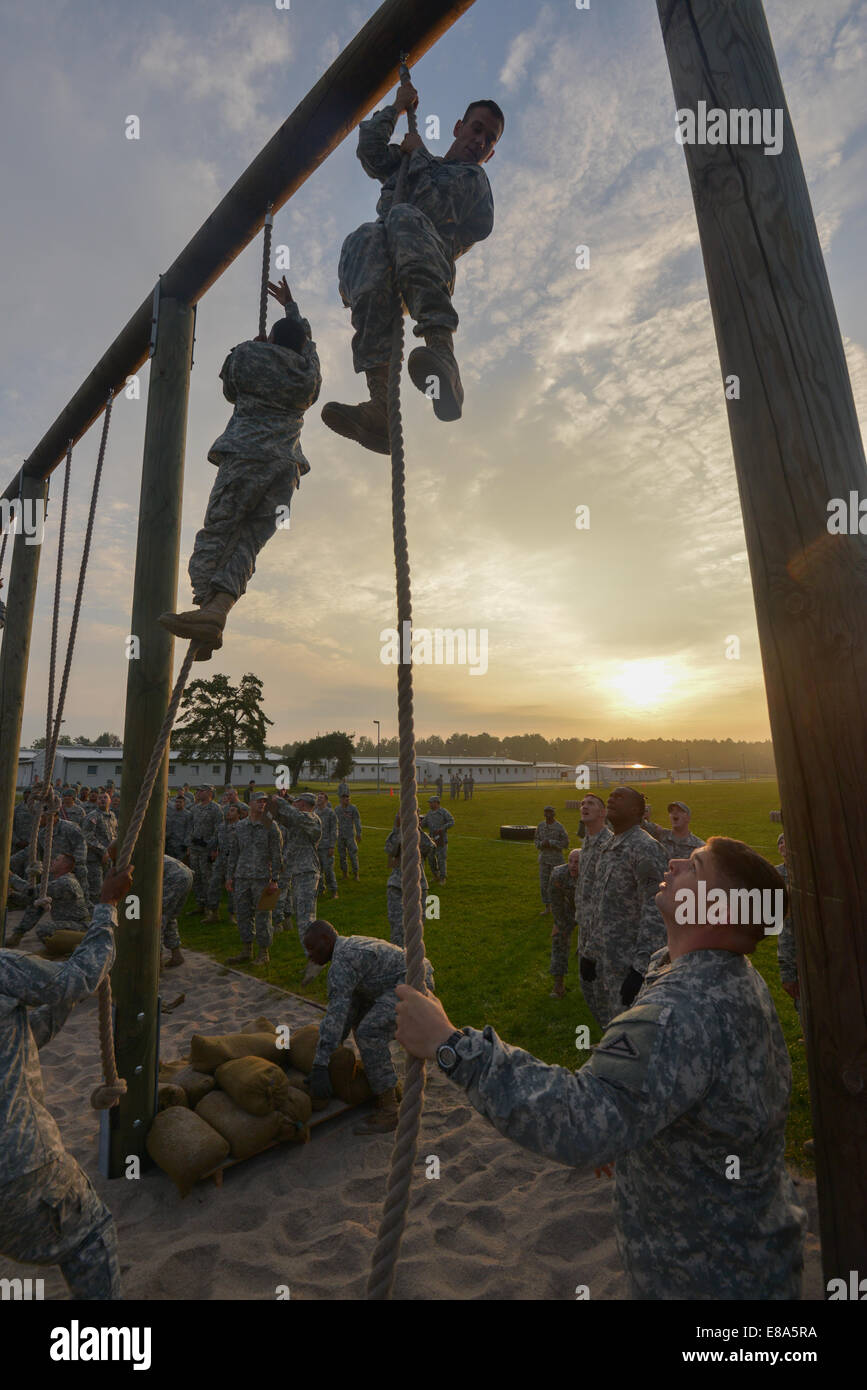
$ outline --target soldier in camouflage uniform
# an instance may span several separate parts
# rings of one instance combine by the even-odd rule
[[[481,166],[491,158],[504,126],[504,116],[495,102],[472,102],[461,122],[456,123],[453,143],[442,159],[428,153],[419,135],[407,134],[401,147],[389,143],[400,113],[417,104],[416,90],[408,83],[400,86],[395,102],[359,124],[358,157],[366,173],[383,184],[375,222],[362,224],[344,240],[338,270],[341,299],[350,310],[354,332],[352,347],[355,372],[366,374],[371,400],[355,407],[329,402],[322,410],[323,421],[338,433],[380,453],[390,453],[386,395],[393,322],[404,302],[416,323],[415,334],[426,342],[410,354],[407,369],[419,390],[432,395],[435,415],[441,420],[459,420],[464,394],[452,348],[458,318],[452,303],[456,260],[493,229],[493,201],[489,181]],[[410,154],[403,202],[395,203],[396,184],[404,150]]]
[[[279,829],[267,814],[267,798],[258,792],[251,798],[248,818],[239,823],[229,846],[226,888],[233,893],[242,947],[240,955],[229,958],[229,963],[240,963],[252,960],[253,922],[255,913],[255,937],[257,945],[257,963],[266,964],[270,962],[270,946],[273,934],[271,910],[258,910],[257,905],[263,892],[280,878],[282,866],[282,838]]]
[[[283,305],[286,318],[273,326],[267,341],[247,341],[233,348],[221,368],[224,395],[236,407],[225,431],[212,446],[207,457],[219,470],[209,498],[203,529],[198,532],[188,567],[197,611],[161,615],[160,622],[179,637],[201,639],[207,653],[221,646],[227,613],[244,592],[254,572],[256,556],[278,528],[288,526],[290,505],[301,476],[311,471],[299,443],[305,412],[318,398],[321,382],[319,361],[308,321],[302,318],[284,277],[280,285],[269,284],[269,293]]]
[[[102,884],[103,875],[109,864],[108,848],[117,838],[117,820],[110,808],[110,795],[103,793],[98,797],[97,808],[85,817],[82,830],[87,846],[87,867],[91,901],[97,902]]]
[[[181,791],[167,807],[165,835],[165,852],[174,858],[185,859],[189,853],[191,837],[192,814],[188,807],[183,793]]]
[[[190,865],[194,874],[194,889],[197,906],[195,910],[203,913],[207,911],[212,864],[216,858],[218,847],[218,833],[224,822],[221,810],[213,800],[213,787],[205,785],[198,790],[195,803],[191,813],[189,852]]]
[[[654,954],[635,1004],[614,1020],[586,1065],[576,1072],[544,1064],[526,1052],[503,1043],[492,1028],[455,1030],[438,1001],[399,986],[397,1041],[416,1057],[431,1057],[502,1134],[538,1154],[581,1170],[615,1162],[615,1223],[618,1246],[633,1298],[656,1300],[786,1300],[799,1298],[806,1220],[785,1165],[785,1130],[791,1085],[789,1057],[769,991],[747,957],[762,938],[762,930],[731,926],[681,926],[676,923],[677,892],[703,878],[708,888],[763,888],[776,879],[775,870],[744,844],[714,837],[688,861],[674,861],[657,899],[667,927],[668,946]],[[581,1271],[572,1269],[570,1282],[582,1280]]]
[[[38,1052],[60,1030],[76,1002],[90,996],[110,969],[114,955],[115,906],[131,888],[131,872],[107,874],[85,938],[64,964],[8,951],[0,951],[0,1255],[23,1264],[58,1264],[73,1300],[108,1300],[121,1298],[116,1236],[113,1219],[77,1162],[65,1151],[57,1125],[46,1108]]]
[[[318,1044],[308,1084],[313,1099],[328,1099],[332,1093],[328,1070],[330,1056],[352,1031],[354,1035],[368,1080],[375,1097],[376,1111],[356,1133],[394,1130],[398,1116],[397,1077],[389,1047],[395,1031],[396,986],[406,979],[406,962],[404,950],[378,939],[362,936],[340,937],[332,925],[319,919],[308,928],[304,944],[310,958],[321,968],[330,962],[327,1009],[319,1029]],[[435,989],[431,963],[424,958],[424,973],[427,989]]]
[[[50,914],[43,916],[46,908],[37,905],[41,890],[41,882],[31,885],[27,879],[11,873],[9,880],[9,906],[16,909],[23,908],[24,912],[19,924],[10,935],[6,945],[11,949],[17,948],[23,938],[32,927],[36,926],[37,936],[43,941],[60,928],[86,931],[91,915],[80,885],[73,872],[74,861],[71,855],[59,854],[51,862],[51,876],[47,888],[47,897],[51,899]]]
[[[291,879],[292,899],[291,906],[295,917],[299,938],[302,942],[307,925],[315,919],[320,868],[317,847],[321,838],[321,824],[314,810],[316,798],[314,794],[306,792],[298,795],[292,804],[276,795],[271,797],[268,804],[270,813],[283,829],[283,869],[280,879],[281,892],[275,913],[276,922],[282,922],[289,914],[290,906],[288,901]]]
[[[668,862],[660,844],[640,828],[645,808],[644,796],[631,787],[616,788],[608,798],[607,812],[614,834],[601,851],[596,867],[588,920],[582,922],[580,972],[585,1000],[602,1028],[606,1028],[609,1022],[632,1003],[644,977],[650,957],[664,943],[664,927],[655,899]]]
[[[403,916],[401,868],[401,845],[400,816],[398,812],[394,819],[394,826],[385,843],[385,851],[389,858],[391,870],[387,883],[387,913],[390,925],[390,939],[392,944],[401,947],[405,946]],[[421,859],[421,868],[420,877],[422,910],[429,890],[423,866],[425,858],[436,853],[436,845],[423,829],[419,820]]]
[[[551,871],[548,886],[553,918],[550,973],[554,978],[551,998],[562,998],[565,993],[565,976],[568,972],[568,962],[569,946],[575,923],[575,902],[580,870],[581,850],[575,849],[570,852],[566,862],[555,866]]]
[[[569,848],[569,836],[564,826],[555,819],[556,813],[555,808],[549,805],[543,808],[544,820],[537,826],[534,837],[534,845],[538,852],[539,876],[540,890],[543,906],[540,917],[550,913],[551,908],[548,884],[553,867],[563,862],[563,851]]]
[[[209,912],[204,921],[209,922],[219,921],[219,910],[223,888],[228,874],[228,861],[230,845],[241,819],[240,807],[236,804],[230,804],[225,808],[224,822],[217,832],[218,846],[217,855],[213,863],[209,887]],[[234,893],[228,892],[228,913],[230,922],[237,923],[234,904]]]
[[[440,773],[435,780],[435,785],[437,794],[442,800],[442,795],[444,782],[442,774]]]
[[[589,793],[582,800],[580,810],[580,824],[584,829],[582,840],[579,878],[575,898],[575,921],[579,929],[579,941],[575,953],[580,956],[582,952],[583,928],[590,920],[596,871],[600,853],[608,841],[613,837],[613,833],[606,823],[606,804],[597,794]],[[591,973],[595,974],[595,965]]]
[[[435,847],[431,858],[434,873],[439,884],[445,884],[447,873],[448,832],[456,823],[451,813],[441,806],[439,796],[428,798],[429,810],[421,819],[420,824],[434,842]]]
[[[661,843],[668,859],[688,859],[694,849],[703,846],[705,842],[690,831],[690,809],[682,800],[669,803],[667,808],[671,822],[671,827],[667,828],[657,824],[647,818],[642,822],[642,828]]]
[[[796,945],[793,920],[790,911],[785,917],[782,930],[777,937],[777,952],[780,980],[783,990],[791,997],[799,1018],[801,1018],[800,987],[798,974]],[[777,871],[788,888],[788,871],[786,857],[785,834],[778,836],[777,848],[783,859],[783,863],[777,866]]]
[[[82,889],[86,904],[90,906],[90,894],[87,866],[87,845],[82,832],[74,822],[60,820],[55,811],[52,815],[53,821],[52,844],[52,855],[69,854],[74,862],[74,873]],[[29,849],[24,849],[13,855],[10,861],[10,867],[12,871],[23,876],[27,875],[28,867]],[[45,852],[46,834],[45,825],[46,817],[44,813],[41,817],[37,840],[37,854],[41,860]]]
[[[178,928],[177,918],[182,910],[193,884],[193,871],[186,865],[168,855],[163,856],[163,877],[161,922],[162,944],[171,954],[167,964],[171,968],[184,963]]]
[[[344,777],[340,782],[338,788],[338,798],[341,798],[345,796],[350,796],[350,788],[348,783]]]
[[[66,788],[62,795],[62,804],[60,818],[73,821],[81,829],[86,818],[86,814],[80,802],[78,802],[72,789]]]
[[[28,792],[14,807],[11,846],[12,853],[16,853],[29,847],[32,825],[32,819],[36,809],[39,805],[39,798]]]
[[[327,886],[333,899],[338,898],[338,892],[334,864],[334,859],[337,836],[337,817],[326,793],[322,792],[316,795],[316,813],[320,821],[322,833],[317,849],[320,867],[320,876],[318,894],[322,894]]]
[[[340,804],[335,811],[337,822],[337,846],[342,877],[347,878],[347,855],[352,866],[354,878],[359,880],[359,863],[356,845],[362,841],[362,830],[359,812],[356,806],[351,803],[348,792],[340,795]]]

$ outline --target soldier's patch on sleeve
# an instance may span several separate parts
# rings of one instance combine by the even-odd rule
[[[597,1076],[636,1091],[644,1089],[649,1066],[659,1047],[665,1023],[670,1013],[670,1005],[641,1004],[619,1016],[607,1029],[600,1043],[592,1049],[593,1056],[587,1066]]]

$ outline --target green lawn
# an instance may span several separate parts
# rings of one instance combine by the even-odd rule
[[[553,804],[577,845],[578,811],[564,811],[565,800],[581,796],[571,788],[546,784],[538,788],[477,786],[472,801],[449,802],[447,788],[444,803],[458,822],[450,835],[447,885],[438,888],[441,918],[425,922],[426,951],[434,966],[438,993],[456,1026],[492,1024],[502,1038],[551,1063],[574,1067],[588,1059],[574,1045],[576,1025],[588,1023],[594,1043],[600,1034],[583,1001],[576,970],[570,970],[564,1001],[549,999],[550,918],[539,918],[537,858],[532,844],[499,840],[499,824],[539,822],[544,804]],[[703,837],[718,833],[743,839],[775,863],[778,827],[769,821],[769,811],[780,806],[775,782],[664,784],[645,788],[656,819],[666,824],[665,806],[674,796],[691,805],[693,829]],[[389,937],[385,883],[388,871],[383,846],[399,802],[387,792],[360,792],[356,799],[363,822],[360,882],[338,878],[340,897],[320,899],[320,909],[340,933]],[[787,1137],[788,1159],[804,1172],[813,1170],[801,1147],[811,1131],[804,1046],[794,1005],[779,985],[775,937],[764,940],[753,957],[776,1003],[792,1061],[793,1089]],[[324,1001],[326,973],[310,986],[301,986],[306,961],[295,930],[275,936],[271,966],[250,969],[283,988]],[[205,927],[197,917],[185,914],[180,923],[183,943],[223,961],[238,948],[237,930],[229,923]],[[423,810],[430,790],[419,792]]]

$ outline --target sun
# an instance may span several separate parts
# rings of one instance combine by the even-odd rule
[[[660,705],[674,684],[674,677],[665,661],[658,659],[642,659],[622,663],[619,672],[610,678],[609,686],[619,694],[623,704],[634,709],[651,709]]]

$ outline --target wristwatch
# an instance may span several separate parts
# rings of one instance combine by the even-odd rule
[[[461,1060],[456,1050],[458,1044],[465,1036],[463,1032],[457,1030],[442,1044],[436,1049],[435,1058],[438,1066],[448,1077],[452,1074]]]

